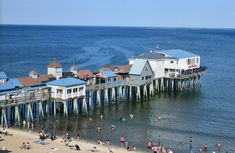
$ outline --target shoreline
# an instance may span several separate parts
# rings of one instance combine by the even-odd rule
[[[38,133],[34,131],[30,132],[26,132],[25,130],[22,130],[14,128],[8,128],[7,131],[9,134],[6,136],[2,136],[3,141],[2,139],[0,146],[0,150],[2,153],[2,148],[5,147],[6,151],[5,150],[6,153],[10,151],[11,152],[24,153],[24,152],[45,153],[52,153],[77,152],[83,152],[85,153],[96,152],[94,149],[95,146],[99,153],[108,153],[110,152],[109,148],[111,149],[113,153],[125,153],[130,152],[123,147],[119,147],[111,144],[112,145],[101,145],[90,141],[73,139],[69,144],[70,145],[75,145],[75,144],[79,145],[79,146],[81,150],[79,151],[70,149],[71,147],[66,146],[64,142],[60,142],[63,140],[61,136],[57,136],[57,139],[53,141],[50,139],[46,139],[47,144],[44,145],[35,143],[36,140],[38,140]],[[32,147],[31,149],[22,149],[20,148],[23,142],[25,142],[25,143],[29,142]],[[131,151],[133,152],[138,153],[142,153],[145,151],[141,150],[137,151]]]

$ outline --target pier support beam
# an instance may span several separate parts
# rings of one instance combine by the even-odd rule
[[[98,89],[96,92],[96,106],[100,107],[101,105],[100,91]]]
[[[2,123],[2,127],[7,127],[8,125],[6,115],[6,109],[4,107],[2,110],[1,123],[2,121],[1,125]]]
[[[44,117],[44,114],[42,105],[42,101],[40,101],[39,104],[39,115],[43,117]]]
[[[148,85],[144,85],[143,94],[143,98],[146,100],[148,96],[147,91],[147,87],[146,86]]]
[[[83,98],[82,101],[82,108],[83,112],[87,113],[87,107],[86,98]]]
[[[119,88],[119,98],[120,100],[123,99],[123,89],[121,85]]]
[[[153,81],[150,85],[150,91],[149,89],[150,93],[151,98],[154,94]]]
[[[138,101],[141,100],[140,87],[141,86],[137,86],[137,99]]]
[[[116,96],[115,91],[115,87],[113,87],[112,90],[112,97],[111,95],[112,102],[115,102],[115,98]]]
[[[67,116],[68,115],[67,102],[68,101],[63,101],[64,114],[65,115]]]
[[[76,98],[74,99],[73,100],[73,112],[77,114],[78,114],[78,99]]]
[[[131,101],[132,97],[132,86],[129,86],[129,98]]]
[[[104,100],[105,104],[108,104],[108,100],[109,102],[108,97],[108,89],[105,89],[104,92]]]
[[[20,117],[19,110],[19,106],[15,106],[15,122],[19,123],[17,124],[20,125]]]
[[[32,122],[33,120],[33,116],[31,104],[27,104],[27,118],[29,122],[31,118]]]

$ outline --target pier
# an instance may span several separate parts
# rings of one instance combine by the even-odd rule
[[[48,116],[52,116],[56,117],[59,113],[68,116],[74,114],[78,115],[82,114],[86,115],[88,111],[98,107],[104,107],[109,104],[118,103],[121,101],[145,101],[154,96],[155,95],[166,92],[178,92],[188,90],[192,90],[200,88],[201,84],[201,79],[207,68],[200,66],[200,56],[181,50],[168,50],[164,51],[153,51],[130,58],[128,64],[119,66],[108,66],[100,68],[97,72],[92,72],[89,70],[80,70],[80,72],[75,64],[70,68],[70,72],[64,72],[61,64],[55,59],[48,65],[48,74],[43,75],[39,75],[36,70],[30,71],[29,76],[20,78],[9,79],[4,72],[0,73],[0,125],[5,126],[12,125],[12,123],[16,125],[24,125],[34,121],[36,119],[44,118]]]

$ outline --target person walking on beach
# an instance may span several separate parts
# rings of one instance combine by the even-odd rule
[[[147,143],[147,148],[151,149],[152,147],[152,141],[149,139]]]
[[[123,146],[124,146],[125,138],[124,136],[121,136],[120,140],[122,145]]]
[[[160,140],[160,135],[158,135],[158,143],[159,147],[161,143]]]

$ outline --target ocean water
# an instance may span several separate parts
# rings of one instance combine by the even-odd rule
[[[198,91],[174,93],[175,94],[160,94],[147,101],[139,102],[131,101],[127,102],[125,101],[103,108],[98,108],[88,114],[94,120],[89,122],[88,117],[80,115],[79,117],[73,116],[67,117],[59,116],[55,118],[48,118],[38,121],[37,128],[43,127],[56,130],[58,134],[63,134],[68,130],[73,136],[79,131],[84,139],[94,141],[98,139],[106,140],[110,139],[113,144],[119,145],[119,139],[120,135],[125,135],[130,145],[135,145],[137,149],[145,149],[147,139],[152,139],[156,144],[160,134],[162,143],[173,148],[175,152],[184,153],[190,152],[188,142],[191,135],[193,138],[193,150],[195,151],[207,144],[209,145],[209,152],[215,151],[215,144],[219,139],[223,145],[221,152],[227,151],[230,153],[235,153],[235,52],[235,29],[188,29],[178,28],[174,29],[162,28],[147,28],[113,27],[51,26],[18,26],[0,25],[0,71],[4,71],[10,77],[28,76],[30,70],[35,69],[41,74],[46,73],[47,66],[53,58],[57,58],[63,66],[64,70],[68,70],[72,64],[77,64],[80,69],[84,68],[88,68],[94,71],[98,69],[101,65],[110,64],[119,65],[127,63],[129,57],[151,50],[155,49],[157,45],[162,49],[180,48],[200,55],[202,64],[209,68],[202,80],[202,87]],[[96,134],[95,130],[97,126],[102,126],[102,134]],[[117,129],[115,133],[111,132],[111,127],[112,123]],[[126,117],[126,122],[120,122],[119,117]],[[177,142],[183,140],[187,143],[181,146]],[[100,120],[99,115],[104,113],[104,120]],[[134,114],[134,118],[130,119],[128,114]],[[159,115],[162,119],[158,120]]]

